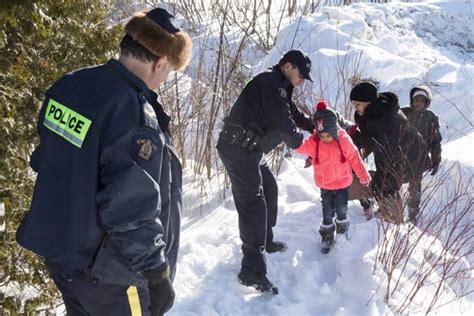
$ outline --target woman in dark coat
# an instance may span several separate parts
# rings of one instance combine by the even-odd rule
[[[379,205],[379,215],[388,221],[398,224],[403,223],[403,208],[399,192],[403,182],[417,174],[417,170],[424,167],[426,163],[420,153],[420,149],[423,145],[423,140],[420,134],[408,122],[406,117],[400,109],[397,95],[391,92],[378,93],[377,87],[369,82],[361,82],[351,90],[350,99],[356,111],[354,117],[360,131],[360,144],[364,157],[373,152],[376,168],[376,172],[372,182],[372,190]]]

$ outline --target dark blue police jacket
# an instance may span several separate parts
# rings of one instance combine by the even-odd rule
[[[182,185],[182,168],[170,138],[168,126],[170,120],[157,100],[157,95],[142,81],[116,60],[110,60],[107,64],[79,70],[64,76],[47,91],[45,101],[40,112],[38,126],[40,141],[31,158],[31,167],[38,173],[30,210],[17,231],[17,241],[24,247],[65,268],[89,275],[103,283],[146,286],[147,282],[141,272],[158,267],[168,260],[174,277],[179,241]]]

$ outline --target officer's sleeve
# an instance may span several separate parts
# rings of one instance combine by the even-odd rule
[[[292,116],[289,103],[287,97],[286,90],[275,82],[272,81],[261,87],[262,93],[262,99],[263,109],[268,120],[271,130],[276,132],[287,145],[292,148],[297,148],[301,143],[303,139],[302,133],[298,132]]]
[[[100,223],[107,232],[109,238],[115,245],[123,256],[128,259],[131,269],[138,272],[151,269],[161,266],[165,261],[164,251],[165,245],[163,240],[164,230],[159,218],[161,201],[159,184],[137,163],[134,152],[133,140],[137,132],[137,122],[130,122],[122,115],[117,115],[108,129],[109,131],[116,130],[113,134],[109,133],[104,136],[106,145],[100,156],[100,170],[99,189],[97,195]],[[154,155],[162,158],[163,146],[157,146]],[[156,168],[161,169],[161,162],[158,158]]]
[[[298,127],[310,133],[314,130],[314,125],[310,117],[305,114],[292,102],[290,102],[291,113],[295,123],[297,127]]]

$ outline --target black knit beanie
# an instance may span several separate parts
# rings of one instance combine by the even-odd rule
[[[376,100],[378,95],[377,92],[377,87],[373,84],[369,82],[362,82],[353,87],[350,93],[350,100],[353,101],[368,102],[372,102]]]

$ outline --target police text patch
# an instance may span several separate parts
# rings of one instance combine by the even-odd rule
[[[45,114],[44,125],[49,129],[81,149],[84,140],[91,125],[92,121],[62,104],[52,99],[50,99],[47,106]]]

